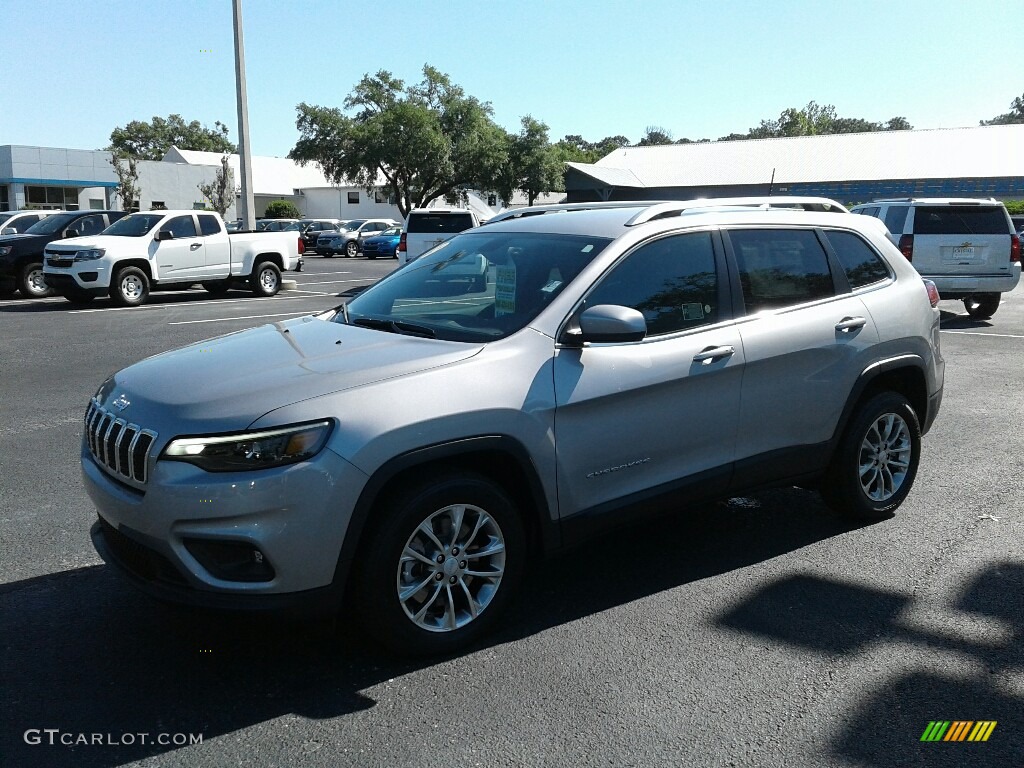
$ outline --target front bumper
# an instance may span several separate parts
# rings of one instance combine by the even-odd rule
[[[333,591],[339,555],[354,505],[367,477],[328,448],[308,462],[257,472],[209,473],[183,462],[155,461],[144,493],[118,482],[94,461],[84,443],[80,462],[86,490],[98,510],[101,519],[93,528],[93,542],[102,558],[127,572],[133,581],[155,595],[173,601],[217,607],[270,607],[308,600],[313,591]],[[217,561],[196,547],[197,542],[256,552],[270,577],[253,580],[232,580]]]
[[[83,294],[99,297],[106,295],[109,290],[107,286],[97,286],[97,273],[82,273],[82,275],[52,273],[44,271],[44,276],[47,284],[58,294],[70,293]],[[92,280],[83,280],[82,277],[92,277]]]

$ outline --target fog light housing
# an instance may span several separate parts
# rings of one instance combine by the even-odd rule
[[[259,548],[248,542],[192,538],[185,538],[183,543],[188,552],[214,577],[224,581],[247,582],[269,582],[275,577],[275,572],[268,559]]]

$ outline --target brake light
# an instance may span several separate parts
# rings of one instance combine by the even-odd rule
[[[298,251],[299,255],[304,254],[305,248],[305,243],[301,236],[298,239]]]
[[[898,247],[901,252],[908,261],[912,262],[913,256],[913,235],[906,234],[901,236]]]
[[[925,279],[923,281],[925,285],[931,306],[933,308],[937,307],[940,300],[940,296],[937,287],[933,281]]]
[[[1011,244],[1010,259],[1011,263],[1021,263],[1021,246],[1020,237],[1017,235],[1011,235]]]
[[[398,247],[398,252],[407,252],[407,232],[401,232],[400,239]]]

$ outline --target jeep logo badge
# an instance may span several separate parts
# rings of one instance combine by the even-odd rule
[[[112,405],[120,411],[124,411],[130,405],[130,401],[122,392],[117,398],[112,401]]]

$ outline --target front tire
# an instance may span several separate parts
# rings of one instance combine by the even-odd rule
[[[148,277],[144,271],[137,267],[130,266],[122,268],[116,272],[110,287],[110,296],[114,303],[120,306],[129,307],[138,306],[144,303],[150,293],[150,286]]]
[[[18,287],[22,297],[35,299],[48,297],[54,295],[54,291],[45,281],[42,263],[29,263],[23,267],[19,274]]]
[[[516,592],[526,561],[526,538],[520,514],[504,490],[479,474],[452,474],[424,480],[383,501],[377,508],[377,521],[357,561],[362,570],[353,576],[354,601],[366,630],[393,652],[403,655],[435,655],[459,651],[486,634],[498,622]]]
[[[359,249],[359,245],[357,241],[351,240],[346,243],[344,251],[346,257],[350,258],[354,258],[358,255]]]
[[[917,415],[906,398],[896,392],[883,392],[872,397],[860,406],[849,424],[833,457],[821,486],[821,495],[830,507],[847,516],[862,520],[877,520],[891,517],[910,492],[916,475],[921,452],[921,431]]]
[[[996,293],[990,294],[977,294],[967,297],[963,300],[966,311],[972,319],[985,320],[991,318],[998,309],[1000,302],[1000,294]]]
[[[250,283],[254,295],[258,297],[271,297],[277,294],[281,285],[281,271],[274,262],[265,261],[256,265],[251,276]]]

